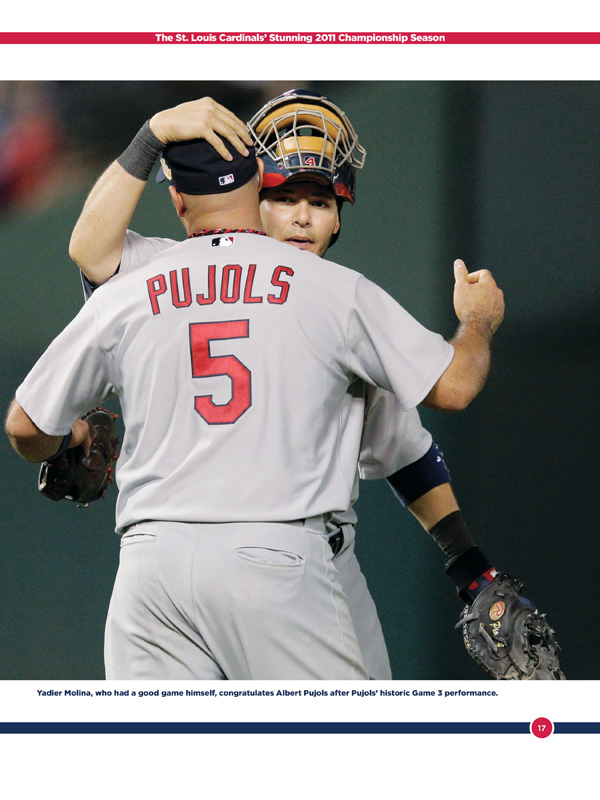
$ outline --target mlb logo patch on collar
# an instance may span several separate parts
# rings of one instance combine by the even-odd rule
[[[234,236],[220,236],[212,239],[211,245],[214,247],[221,247],[232,246],[234,243]]]

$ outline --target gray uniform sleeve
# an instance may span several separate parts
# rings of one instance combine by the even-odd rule
[[[127,230],[121,256],[121,261],[113,276],[131,271],[138,267],[155,254],[176,244],[176,240],[157,237],[145,237],[131,230]],[[87,302],[97,287],[80,270],[84,298]]]
[[[93,299],[85,304],[77,316],[53,341],[34,366],[16,392],[16,399],[35,424],[47,435],[67,435],[76,419],[114,394],[110,357],[102,350],[97,341],[97,310]]]
[[[371,388],[368,394],[359,461],[359,478],[369,480],[385,478],[421,458],[429,449],[432,443],[432,435],[423,427],[417,408],[405,412],[394,395],[384,389]]]
[[[454,349],[442,336],[426,329],[381,288],[361,275],[357,282],[354,300],[348,320],[347,339],[349,369],[372,385],[378,386],[394,393],[404,411],[411,410],[423,400],[451,362],[454,354]]]
[[[146,262],[152,256],[176,244],[176,240],[158,237],[145,237],[133,231],[128,230],[126,235],[121,257],[120,272],[128,272],[138,267]]]

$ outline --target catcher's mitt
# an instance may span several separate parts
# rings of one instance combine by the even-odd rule
[[[471,604],[466,606],[456,627],[462,627],[464,641],[468,652],[481,667],[498,680],[565,680],[557,656],[558,645],[544,615],[540,615],[534,604],[522,595],[523,583],[501,572],[477,596]]]
[[[91,442],[89,455],[86,456],[82,444],[67,450],[57,458],[42,463],[39,476],[39,490],[45,496],[56,501],[66,498],[84,506],[105,496],[105,492],[112,479],[113,463],[118,457],[116,450],[120,440],[115,437],[115,426],[114,421],[118,416],[99,406],[82,417],[90,426]]]

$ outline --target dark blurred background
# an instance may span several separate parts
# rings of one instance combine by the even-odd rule
[[[0,82],[0,226],[3,292],[0,326],[4,348],[0,401],[6,409],[17,386],[53,337],[69,322],[83,303],[78,273],[67,254],[70,233],[87,194],[100,172],[124,149],[143,122],[159,109],[209,94],[246,120],[268,99],[295,85],[323,92],[347,111],[368,153],[364,170],[358,174],[358,205],[344,208],[342,235],[328,257],[366,273],[394,295],[416,318],[450,338],[456,325],[452,307],[452,262],[460,256],[470,269],[490,268],[505,293],[508,313],[495,339],[492,374],[484,391],[465,412],[453,416],[424,411],[422,417],[444,451],[458,498],[475,538],[496,566],[519,577],[558,633],[564,670],[570,680],[600,678],[595,568],[600,554],[593,514],[598,494],[596,472],[600,277],[599,256],[600,166],[596,155],[600,114],[600,84],[595,82],[295,82]],[[37,467],[19,460],[2,436],[2,534],[0,538],[0,679],[103,679],[103,627],[118,559],[119,540],[114,531],[115,486],[104,500],[82,509],[67,501],[55,504],[37,494]],[[443,572],[441,552],[382,482],[363,483],[359,501],[358,554],[380,612],[396,679],[487,679],[466,653],[454,625],[462,607]],[[164,188],[151,179],[131,226],[142,234],[183,237]]]

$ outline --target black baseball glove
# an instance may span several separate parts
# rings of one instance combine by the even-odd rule
[[[498,680],[566,680],[560,668],[557,653],[558,645],[544,615],[540,615],[534,604],[522,595],[523,583],[503,573],[499,573],[463,610],[457,628],[462,627],[464,641],[468,652],[483,669]]]
[[[117,447],[120,441],[115,436],[115,420],[118,416],[101,407],[97,407],[82,417],[90,426],[91,442],[89,455],[86,455],[82,445],[67,449],[58,457],[42,463],[39,475],[39,489],[42,494],[50,499],[57,501],[65,498],[76,502],[82,506],[87,506],[90,502],[104,497],[106,489],[113,479],[113,462],[118,458]]]

